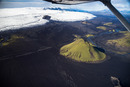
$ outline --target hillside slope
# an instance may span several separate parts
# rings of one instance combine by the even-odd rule
[[[113,47],[114,49],[114,46],[116,50],[119,50],[115,52],[121,54],[125,54],[130,52],[130,32],[126,31],[120,31],[119,34],[123,34],[123,36],[117,39],[107,40],[106,43],[107,45]],[[113,51],[114,51],[114,50],[113,49]]]
[[[107,57],[106,56],[103,52],[100,52],[100,51],[96,49],[87,42],[86,42],[81,38],[76,39],[74,42],[73,42],[62,47],[61,46],[60,53],[60,54],[68,58],[74,59],[74,60],[82,62],[95,62],[103,60]]]

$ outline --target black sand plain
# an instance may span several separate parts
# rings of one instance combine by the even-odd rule
[[[115,25],[113,27],[109,27],[109,29],[116,28],[116,29],[125,30],[125,29],[120,23],[114,16],[105,16],[97,15],[98,17],[94,19],[86,21],[85,25],[82,21],[76,22],[63,22],[51,21],[48,23],[44,25],[27,28],[20,29],[1,32],[0,33],[1,38],[4,38],[3,37],[8,39],[13,35],[23,36],[25,38],[23,39],[19,39],[5,47],[0,46],[0,87],[114,87],[114,86],[111,81],[110,77],[113,76],[118,78],[122,87],[130,87],[130,82],[129,84],[130,78],[130,64],[129,59],[130,55],[128,54],[124,55],[118,54],[108,51],[109,47],[106,49],[101,46],[103,43],[102,42],[98,43],[98,41],[102,41],[101,40],[99,40],[104,38],[104,36],[109,38],[111,36],[104,34],[99,37],[101,38],[96,38],[98,37],[92,39],[94,43],[98,44],[98,46],[105,50],[108,59],[106,61],[99,63],[89,63],[77,62],[66,58],[60,55],[59,52],[60,47],[71,42],[72,42],[75,37],[73,36],[74,34],[83,36],[84,35],[89,34],[93,34],[97,35],[107,31],[96,29],[97,26],[101,26],[103,23],[107,22],[111,22]],[[112,38],[116,38],[116,35],[115,37]]]

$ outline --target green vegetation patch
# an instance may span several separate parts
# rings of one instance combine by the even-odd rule
[[[91,25],[93,24],[86,22],[88,21],[82,21],[81,23],[85,25],[88,24],[86,25]]]
[[[86,21],[82,21],[82,24],[87,24],[87,22]]]
[[[78,38],[80,39],[77,39],[73,42],[62,47],[61,46],[60,53],[60,54],[68,58],[70,58],[77,61],[84,62],[95,62],[103,60],[107,57],[106,56],[103,52],[98,51],[100,50],[94,49],[93,45],[92,47],[88,42],[85,42],[82,38]]]
[[[86,37],[91,37],[95,35],[92,34],[87,34]]]
[[[25,37],[14,35],[12,35],[11,38],[4,42],[2,42],[2,46],[6,46],[14,42],[18,39],[21,39]]]
[[[102,25],[111,26],[112,24],[112,22],[107,22],[109,23],[105,23]]]
[[[104,26],[99,26],[95,28],[99,29],[106,30],[106,27]]]
[[[109,32],[115,32],[115,29],[111,29],[113,30],[109,30]]]
[[[130,47],[130,32],[126,31],[120,31],[121,34],[122,32],[125,36],[121,38],[112,40],[108,40],[107,43],[108,44],[115,44],[116,47]]]
[[[2,37],[0,40],[0,42],[4,40]]]
[[[74,34],[73,36],[76,38],[80,38],[82,36]]]

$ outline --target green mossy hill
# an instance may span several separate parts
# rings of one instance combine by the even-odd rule
[[[10,37],[11,38],[1,43],[3,45],[1,46],[6,46],[14,42],[18,39],[23,39],[25,37],[14,35],[13,35]],[[0,41],[4,40],[2,37]]]
[[[125,54],[130,53],[130,32],[126,31],[121,31],[118,33],[123,34],[123,37],[116,39],[111,40],[107,40],[106,44],[114,48],[116,49],[114,49],[110,50],[118,54]]]
[[[91,37],[95,35],[92,34],[91,34],[84,35],[87,37]]]
[[[102,25],[111,26],[112,24],[112,22],[107,22],[109,23],[105,23]]]
[[[78,39],[75,39],[75,41],[62,47],[61,46],[60,53],[60,54],[68,58],[74,59],[74,60],[82,62],[97,62],[105,59],[106,57],[106,55],[102,52],[98,51],[100,50],[94,49],[93,45],[92,47],[88,42],[86,42],[81,38]]]
[[[104,30],[108,29],[104,26],[100,26],[96,27],[98,29]]]
[[[120,31],[121,34],[124,34],[124,37],[118,39],[110,40],[107,41],[107,44],[113,44],[117,47],[130,47],[130,32],[126,31]]]

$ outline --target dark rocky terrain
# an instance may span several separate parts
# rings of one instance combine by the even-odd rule
[[[108,51],[109,47],[103,47],[107,45],[103,45],[105,40],[110,37],[109,34],[108,34],[104,32],[109,32],[109,30],[117,29],[121,30],[125,30],[125,29],[115,17],[111,16],[103,16],[97,15],[99,16],[94,19],[90,20],[83,23],[82,21],[76,22],[62,22],[52,21],[42,26],[38,26],[30,28],[26,28],[17,30],[0,32],[0,40],[1,38],[0,47],[0,86],[3,87],[113,87],[113,85],[111,81],[111,76],[117,77],[120,81],[121,86],[124,87],[129,87],[130,85],[129,80],[130,82],[130,76],[129,78],[130,69],[129,71],[130,65],[130,58],[129,60],[130,55],[128,54],[123,55],[112,52],[110,50]],[[59,52],[60,48],[64,45],[69,43],[73,41],[74,37],[74,35],[78,35],[83,36],[87,34],[91,34],[95,35],[94,37],[90,38],[96,45],[97,43],[97,47],[100,47],[105,50],[105,54],[107,55],[107,60],[101,63],[93,63],[95,64],[78,62],[65,58],[66,57],[60,55]],[[112,32],[112,37],[110,38],[119,38],[118,32]],[[106,30],[99,29],[95,28],[98,26],[105,26]],[[103,25],[103,24],[108,22],[112,22],[112,26],[107,26]],[[10,36],[14,36],[12,35],[18,36],[15,39]],[[7,44],[4,43],[7,42]],[[22,38],[19,37],[24,37]]]

